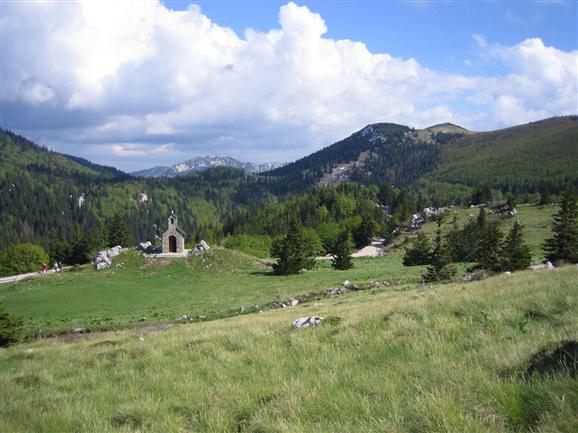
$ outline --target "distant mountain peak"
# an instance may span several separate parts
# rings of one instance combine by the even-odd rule
[[[453,124],[448,122],[444,123],[438,124],[425,128],[426,131],[434,132],[451,133],[470,133],[472,132],[458,125]]]
[[[232,167],[241,169],[250,174],[259,173],[277,168],[283,165],[275,162],[262,164],[247,162],[242,162],[226,155],[219,154],[211,156],[195,157],[190,159],[173,165],[169,167],[165,166],[159,166],[131,173],[135,177],[173,177],[189,173],[200,172],[217,167]]]

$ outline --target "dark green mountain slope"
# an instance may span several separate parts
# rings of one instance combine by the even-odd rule
[[[536,192],[541,182],[547,182],[556,191],[570,184],[575,184],[578,179],[578,116],[567,116],[554,118],[506,129],[489,132],[472,132],[452,124],[443,124],[420,130],[393,124],[380,124],[370,125],[347,138],[286,166],[266,173],[271,176],[283,176],[296,186],[304,187],[316,184],[337,184],[349,180],[370,184],[380,184],[386,181],[397,186],[422,185],[435,183],[460,187],[474,187],[486,185],[505,191],[524,192]]]
[[[511,189],[515,192],[536,191],[542,181],[549,183],[557,190],[567,184],[574,184],[578,178],[578,116],[552,118],[501,130],[464,135],[450,142],[442,148],[440,161],[436,168],[427,178],[444,182],[463,184],[474,187],[484,184],[503,190]]]

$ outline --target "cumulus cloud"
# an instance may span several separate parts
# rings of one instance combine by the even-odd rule
[[[175,163],[179,158],[220,152],[245,160],[289,160],[318,149],[372,122],[387,121],[422,127],[435,123],[449,121],[473,128],[489,129],[550,116],[576,112],[577,52],[566,52],[544,45],[540,39],[529,39],[511,47],[492,44],[480,35],[473,36],[482,56],[501,63],[507,72],[494,77],[442,73],[422,66],[417,59],[392,57],[386,53],[371,53],[362,42],[326,38],[327,25],[321,16],[291,2],[279,8],[279,27],[266,32],[247,30],[241,38],[233,30],[215,24],[194,4],[185,11],[171,11],[157,0],[129,0],[121,2],[16,2],[3,5],[2,28],[3,127],[12,128],[69,153],[76,153],[130,170],[160,163]]]

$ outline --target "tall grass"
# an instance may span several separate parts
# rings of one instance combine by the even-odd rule
[[[578,337],[577,271],[573,266],[553,271],[525,272],[500,276],[474,283],[431,286],[404,285],[325,300],[309,305],[206,322],[171,327],[163,331],[141,329],[95,335],[72,342],[59,338],[20,345],[0,351],[0,432],[311,432],[575,432],[578,428],[578,380],[563,370],[547,375],[525,376],[529,357],[547,343]],[[309,314],[341,317],[330,325],[299,331],[289,329],[292,319]]]

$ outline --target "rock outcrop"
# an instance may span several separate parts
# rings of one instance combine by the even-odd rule
[[[111,248],[107,250],[99,251],[93,261],[95,268],[98,270],[104,269],[112,265],[112,258],[117,256],[122,251],[122,247],[119,245],[116,246]]]
[[[206,251],[210,250],[210,246],[203,240],[201,240],[197,245],[195,248],[191,249],[189,253],[190,255],[194,254],[198,254],[203,252]]]

